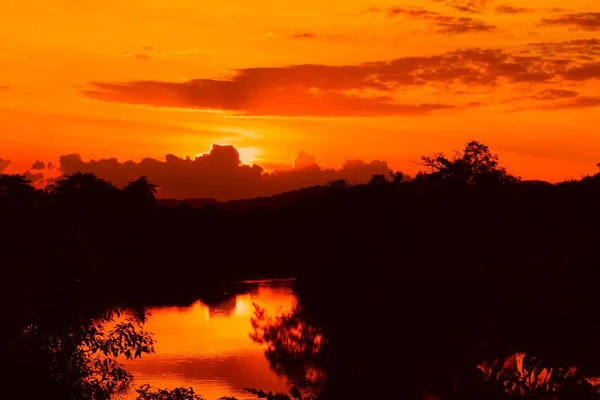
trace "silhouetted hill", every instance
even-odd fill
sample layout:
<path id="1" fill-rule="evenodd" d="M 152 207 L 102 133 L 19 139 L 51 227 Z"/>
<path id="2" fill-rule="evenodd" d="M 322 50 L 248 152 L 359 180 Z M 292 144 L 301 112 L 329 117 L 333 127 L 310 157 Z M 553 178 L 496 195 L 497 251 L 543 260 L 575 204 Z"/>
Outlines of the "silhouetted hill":
<path id="1" fill-rule="evenodd" d="M 301 189 L 283 193 L 272 196 L 255 198 L 254 199 L 236 200 L 223 203 L 222 208 L 233 211 L 247 211 L 258 208 L 268 208 L 291 207 L 316 201 L 325 198 L 329 192 L 327 188 L 323 186 L 315 186 Z"/>
<path id="2" fill-rule="evenodd" d="M 158 204 L 170 207 L 176 207 L 184 204 L 192 208 L 202 208 L 206 206 L 213 206 L 223 210 L 236 211 L 248 211 L 256 208 L 273 207 L 285 207 L 308 201 L 317 200 L 326 196 L 328 192 L 326 187 L 322 186 L 314 186 L 269 196 L 248 199 L 236 200 L 221 202 L 214 199 L 185 199 L 181 200 L 169 199 L 157 199 Z"/>
<path id="3" fill-rule="evenodd" d="M 207 205 L 214 205 L 222 203 L 214 199 L 184 199 L 180 200 L 174 199 L 157 199 L 158 204 L 167 206 L 172 207 L 180 206 L 184 204 L 189 206 L 193 208 L 198 208 L 203 207 Z"/>

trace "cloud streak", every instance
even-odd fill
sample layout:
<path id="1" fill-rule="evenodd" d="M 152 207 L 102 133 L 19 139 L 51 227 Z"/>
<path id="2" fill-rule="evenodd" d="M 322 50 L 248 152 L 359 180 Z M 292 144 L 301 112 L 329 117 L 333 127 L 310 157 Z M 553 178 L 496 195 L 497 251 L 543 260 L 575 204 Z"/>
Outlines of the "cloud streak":
<path id="1" fill-rule="evenodd" d="M 600 40 L 595 38 L 589 39 L 581 39 L 558 42 L 541 42 L 528 44 L 528 47 L 536 50 L 546 56 L 565 55 L 577 55 L 585 57 L 588 60 L 600 55 Z"/>
<path id="2" fill-rule="evenodd" d="M 590 57 L 580 62 L 576 57 L 569 57 L 567 53 L 595 54 L 599 49 L 596 39 L 576 41 L 549 43 L 533 43 L 528 47 L 538 54 L 511 54 L 499 49 L 464 49 L 426 57 L 404 57 L 391 60 L 340 66 L 318 65 L 295 65 L 284 67 L 272 67 L 240 69 L 229 79 L 196 79 L 183 82 L 141 81 L 119 82 L 92 82 L 83 93 L 90 98 L 110 102 L 153 106 L 225 111 L 240 115 L 261 116 L 371 117 L 376 116 L 410 116 L 427 115 L 436 111 L 465 108 L 465 106 L 436 101 L 407 103 L 404 96 L 405 89 L 429 87 L 448 90 L 454 86 L 493 87 L 499 83 L 526 84 L 552 83 L 560 81 L 578 82 L 600 78 L 600 64 Z M 566 53 L 564 57 L 557 56 L 562 52 Z"/>
<path id="3" fill-rule="evenodd" d="M 593 97 L 581 95 L 577 91 L 561 89 L 546 89 L 534 95 L 528 97 L 528 98 L 542 103 L 534 106 L 517 108 L 507 112 L 517 112 L 531 110 L 558 110 L 581 109 L 600 107 L 600 97 Z"/>
<path id="4" fill-rule="evenodd" d="M 404 16 L 409 19 L 420 20 L 429 23 L 433 32 L 444 34 L 461 34 L 472 33 L 491 32 L 497 29 L 497 27 L 477 19 L 466 17 L 459 17 L 443 15 L 439 13 L 419 8 L 393 7 L 388 10 L 388 17 Z"/>
<path id="5" fill-rule="evenodd" d="M 457 10 L 462 12 L 473 13 L 480 13 L 484 11 L 489 3 L 491 3 L 491 0 L 433 0 L 433 1 L 441 3 L 449 7 Z"/>
<path id="6" fill-rule="evenodd" d="M 561 101 L 550 104 L 546 104 L 530 108 L 528 109 L 547 110 L 561 110 L 578 109 L 582 109 L 600 107 L 600 97 L 593 97 L 579 96 L 572 99 L 565 101 Z M 525 109 L 520 109 L 516 111 L 527 110 Z"/>
<path id="7" fill-rule="evenodd" d="M 552 100 L 576 97 L 580 94 L 578 92 L 570 90 L 556 89 L 546 89 L 529 98 L 536 100 Z"/>
<path id="8" fill-rule="evenodd" d="M 549 18 L 545 18 L 540 21 L 539 26 L 565 26 L 576 30 L 593 31 L 600 31 L 600 12 L 583 12 L 585 13 L 564 14 Z"/>
<path id="9" fill-rule="evenodd" d="M 274 86 L 274 82 L 264 82 L 254 81 L 263 71 L 256 72 L 244 73 L 231 81 L 210 80 L 204 79 L 180 83 L 149 81 L 138 81 L 123 83 L 92 83 L 94 89 L 83 92 L 88 96 L 96 99 L 110 102 L 148 105 L 160 107 L 170 107 L 229 111 L 243 115 L 266 116 L 293 116 L 334 117 L 355 116 L 359 117 L 374 116 L 396 116 L 425 115 L 437 110 L 452 108 L 449 104 L 396 104 L 390 96 L 365 97 L 337 92 L 333 89 L 323 89 L 290 85 L 279 87 Z M 336 79 L 331 77 L 332 84 Z M 273 78 L 279 77 L 274 73 Z"/>
<path id="10" fill-rule="evenodd" d="M 494 9 L 497 14 L 512 15 L 522 14 L 527 13 L 531 13 L 536 11 L 535 9 L 524 7 L 518 7 L 506 4 L 502 5 L 499 5 Z"/>
<path id="11" fill-rule="evenodd" d="M 295 34 L 290 37 L 293 39 L 312 39 L 316 38 L 316 35 L 314 33 L 310 32 L 305 32 L 301 33 Z"/>

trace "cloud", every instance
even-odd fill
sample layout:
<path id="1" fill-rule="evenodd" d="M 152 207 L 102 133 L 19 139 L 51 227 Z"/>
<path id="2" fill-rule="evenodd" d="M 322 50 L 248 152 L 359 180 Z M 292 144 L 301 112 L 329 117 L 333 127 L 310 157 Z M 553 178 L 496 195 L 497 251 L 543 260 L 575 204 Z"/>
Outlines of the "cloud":
<path id="1" fill-rule="evenodd" d="M 127 51 L 123 53 L 126 56 L 135 58 L 141 60 L 147 60 L 163 58 L 188 56 L 205 55 L 213 54 L 212 52 L 202 51 L 195 49 L 163 48 L 159 48 L 151 46 L 143 46 L 132 51 Z"/>
<path id="2" fill-rule="evenodd" d="M 31 169 L 36 170 L 42 170 L 46 168 L 45 163 L 42 161 L 37 160 L 32 164 Z"/>
<path id="3" fill-rule="evenodd" d="M 504 5 L 500 5 L 495 8 L 495 12 L 498 14 L 504 14 L 513 15 L 527 13 L 531 13 L 536 11 L 535 9 L 523 7 L 517 7 L 506 4 Z"/>
<path id="4" fill-rule="evenodd" d="M 0 174 L 4 172 L 8 167 L 11 163 L 11 161 L 0 158 Z"/>
<path id="5" fill-rule="evenodd" d="M 580 96 L 568 101 L 554 103 L 540 106 L 535 109 L 554 110 L 580 109 L 600 107 L 600 97 L 588 97 Z"/>
<path id="6" fill-rule="evenodd" d="M 299 65 L 238 69 L 230 79 L 195 79 L 183 82 L 143 81 L 117 82 L 92 82 L 83 93 L 93 99 L 110 102 L 153 106 L 225 111 L 240 115 L 345 117 L 426 115 L 438 110 L 463 109 L 461 105 L 440 103 L 437 96 L 432 96 L 430 101 L 413 104 L 405 103 L 406 89 L 429 87 L 450 92 L 481 86 L 492 88 L 499 83 L 527 84 L 548 83 L 566 79 L 572 81 L 598 78 L 598 66 L 593 62 L 582 62 L 568 55 L 559 57 L 550 50 L 596 51 L 594 41 L 530 44 L 530 54 L 511 53 L 498 49 L 463 49 L 435 55 L 418 57 L 404 57 L 391 60 L 339 66 L 321 65 Z"/>
<path id="7" fill-rule="evenodd" d="M 151 58 L 152 57 L 147 54 L 139 53 L 133 54 L 134 58 L 142 60 L 150 60 Z"/>
<path id="8" fill-rule="evenodd" d="M 581 55 L 591 57 L 600 56 L 600 40 L 595 38 L 589 39 L 581 39 L 558 42 L 549 42 L 529 43 L 527 46 L 538 51 L 545 55 L 555 56 L 560 54 L 571 55 Z"/>
<path id="9" fill-rule="evenodd" d="M 382 11 L 379 7 L 372 6 L 372 7 L 367 8 L 363 10 L 360 14 L 367 14 L 378 13 Z"/>
<path id="10" fill-rule="evenodd" d="M 411 19 L 415 19 L 425 21 L 430 23 L 432 27 L 432 31 L 437 33 L 452 34 L 462 34 L 478 32 L 491 32 L 498 28 L 483 21 L 472 18 L 464 17 L 447 16 L 439 13 L 430 11 L 420 8 L 393 7 L 388 10 L 388 17 L 395 17 L 401 15 Z"/>
<path id="11" fill-rule="evenodd" d="M 595 31 L 600 31 L 600 12 L 583 12 L 585 13 L 565 14 L 549 18 L 545 18 L 540 21 L 539 26 L 565 26 L 576 30 Z"/>
<path id="12" fill-rule="evenodd" d="M 434 2 L 438 2 L 462 12 L 475 13 L 481 13 L 486 9 L 488 4 L 492 2 L 491 0 L 433 0 Z"/>
<path id="13" fill-rule="evenodd" d="M 531 97 L 532 99 L 537 100 L 554 100 L 558 99 L 567 98 L 578 97 L 579 93 L 575 91 L 559 89 L 546 89 Z"/>
<path id="14" fill-rule="evenodd" d="M 591 79 L 596 79 L 600 78 L 600 62 L 591 62 L 575 67 L 571 68 L 565 71 L 561 74 L 565 79 L 575 81 L 583 81 Z"/>
<path id="15" fill-rule="evenodd" d="M 510 110 L 507 112 L 516 112 L 530 110 L 557 110 L 580 109 L 600 107 L 600 97 L 581 96 L 577 91 L 558 89 L 547 89 L 527 98 L 538 101 L 543 101 L 545 104 L 529 107 L 524 107 Z"/>
<path id="16" fill-rule="evenodd" d="M 574 11 L 572 9 L 557 7 L 551 7 L 544 10 L 550 13 L 566 13 Z"/>
<path id="17" fill-rule="evenodd" d="M 394 102 L 391 96 L 367 96 L 341 92 L 343 90 L 373 88 L 385 89 L 381 84 L 371 80 L 360 68 L 346 67 L 333 68 L 322 66 L 305 65 L 287 68 L 260 68 L 243 70 L 232 80 L 219 80 L 201 79 L 180 83 L 149 81 L 138 81 L 122 83 L 91 83 L 92 88 L 83 92 L 89 97 L 109 102 L 139 104 L 161 107 L 172 107 L 230 111 L 244 115 L 309 116 L 341 117 L 346 116 L 392 116 L 425 115 L 437 110 L 452 108 L 452 105 L 427 103 L 411 104 L 401 104 Z M 335 76 L 333 71 L 344 71 L 348 74 Z M 358 80 L 352 83 L 353 74 Z"/>
<path id="18" fill-rule="evenodd" d="M 238 152 L 234 147 L 213 145 L 211 152 L 196 158 L 181 158 L 174 155 L 167 155 L 163 161 L 150 158 L 143 159 L 139 162 L 130 161 L 120 162 L 114 158 L 86 161 L 78 154 L 60 156 L 60 169 L 63 174 L 71 174 L 77 172 L 92 172 L 118 186 L 122 186 L 140 176 L 146 176 L 153 182 L 160 186 L 159 195 L 163 198 L 214 198 L 220 200 L 248 198 L 271 195 L 304 187 L 323 184 L 333 179 L 346 179 L 357 182 L 365 182 L 374 174 L 387 174 L 391 172 L 386 163 L 382 161 L 365 162 L 361 160 L 349 160 L 339 169 L 323 169 L 316 162 L 314 157 L 303 152 L 299 153 L 294 165 L 288 169 L 267 173 L 258 165 L 243 165 L 240 161 Z"/>
<path id="19" fill-rule="evenodd" d="M 552 7 L 554 8 L 538 8 L 522 7 L 514 6 L 506 4 L 496 6 L 494 10 L 496 14 L 507 15 L 513 15 L 531 13 L 543 13 L 541 12 L 550 13 L 565 13 L 571 11 L 571 10 L 564 8 Z"/>
<path id="20" fill-rule="evenodd" d="M 310 32 L 303 32 L 305 33 L 300 33 L 292 35 L 291 38 L 294 39 L 312 39 L 316 37 L 316 36 L 314 33 Z"/>
<path id="21" fill-rule="evenodd" d="M 32 184 L 35 185 L 39 182 L 43 181 L 45 177 L 43 173 L 32 173 L 32 172 L 28 170 L 23 174 L 28 181 Z"/>
<path id="22" fill-rule="evenodd" d="M 300 169 L 319 168 L 318 164 L 316 162 L 316 158 L 317 157 L 306 154 L 304 151 L 300 151 L 302 152 L 299 152 L 295 160 L 294 161 L 294 168 Z"/>

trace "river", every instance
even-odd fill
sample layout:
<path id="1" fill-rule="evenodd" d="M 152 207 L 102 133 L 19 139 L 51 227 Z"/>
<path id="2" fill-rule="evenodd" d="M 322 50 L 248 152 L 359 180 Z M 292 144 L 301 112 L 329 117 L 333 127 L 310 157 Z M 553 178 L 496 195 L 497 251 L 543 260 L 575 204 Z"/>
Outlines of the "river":
<path id="1" fill-rule="evenodd" d="M 143 329 L 154 334 L 156 353 L 124 363 L 127 370 L 135 376 L 135 386 L 147 383 L 159 388 L 192 387 L 207 400 L 215 400 L 223 396 L 234 396 L 240 399 L 251 398 L 243 389 L 249 387 L 286 393 L 291 385 L 285 377 L 279 376 L 272 371 L 264 354 L 264 347 L 249 338 L 252 331 L 251 319 L 255 303 L 272 315 L 290 310 L 296 301 L 289 281 L 262 281 L 252 283 L 246 290 L 217 305 L 210 307 L 199 300 L 187 307 L 159 307 L 149 309 L 150 315 Z"/>

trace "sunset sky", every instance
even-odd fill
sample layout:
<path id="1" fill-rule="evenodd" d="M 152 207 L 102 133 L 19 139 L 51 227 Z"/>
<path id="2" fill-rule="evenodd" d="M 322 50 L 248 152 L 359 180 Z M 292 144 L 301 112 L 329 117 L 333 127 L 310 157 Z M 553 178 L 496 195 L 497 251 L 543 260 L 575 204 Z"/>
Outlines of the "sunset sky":
<path id="1" fill-rule="evenodd" d="M 300 150 L 314 156 L 321 167 L 338 168 L 348 159 L 385 160 L 391 168 L 416 173 L 420 155 L 461 148 L 469 138 L 487 143 L 510 171 L 528 179 L 562 180 L 596 172 L 600 156 L 600 4 L 595 0 L 419 0 L 373 1 L 271 0 L 202 2 L 195 0 L 3 0 L 0 18 L 0 157 L 5 172 L 24 172 L 37 160 L 59 164 L 59 156 L 76 153 L 85 161 L 106 158 L 137 162 L 147 157 L 163 160 L 166 154 L 195 158 L 215 144 L 236 146 L 243 164 L 260 164 L 266 171 L 290 168 Z"/>

